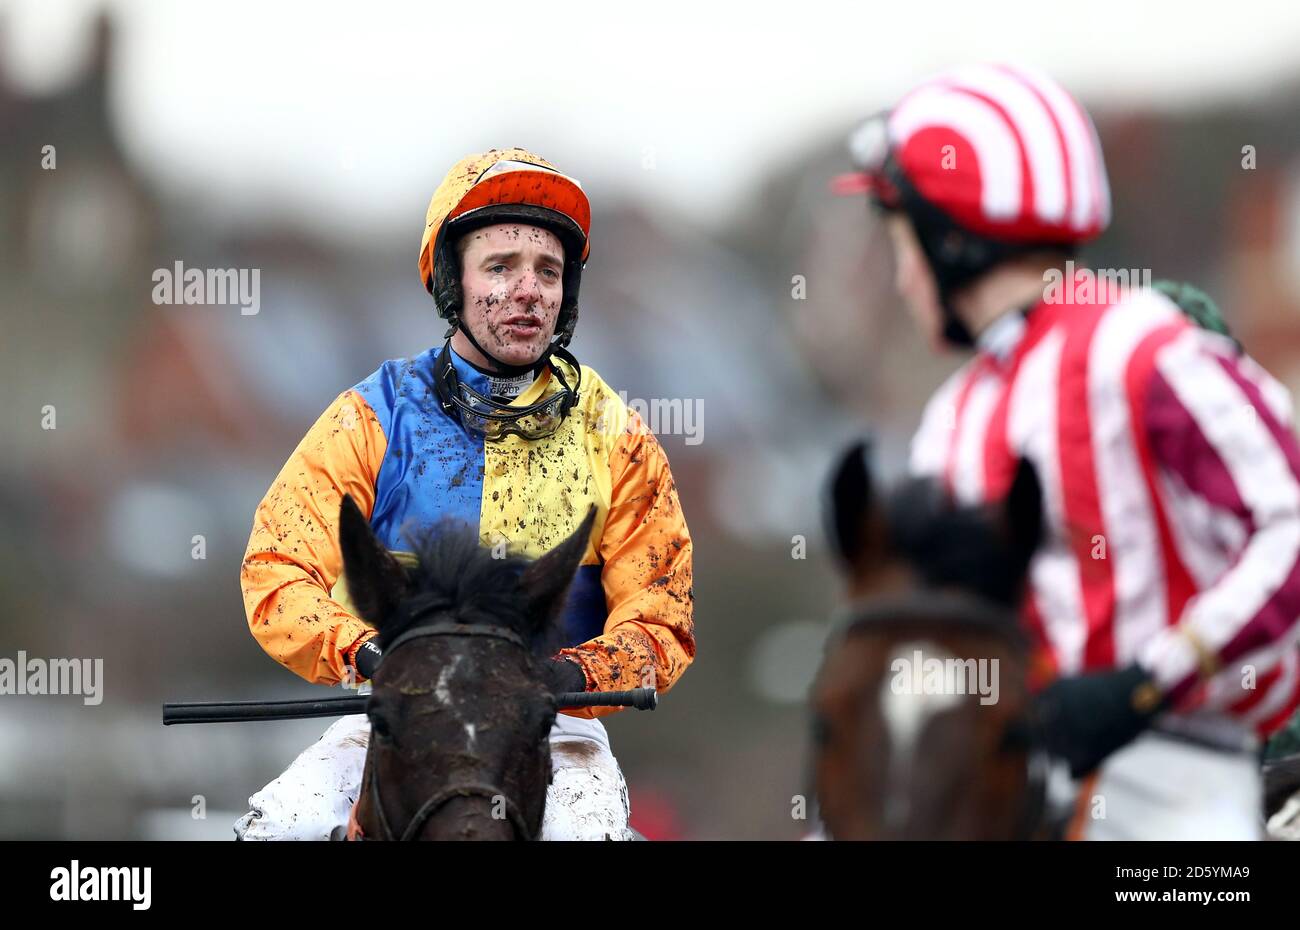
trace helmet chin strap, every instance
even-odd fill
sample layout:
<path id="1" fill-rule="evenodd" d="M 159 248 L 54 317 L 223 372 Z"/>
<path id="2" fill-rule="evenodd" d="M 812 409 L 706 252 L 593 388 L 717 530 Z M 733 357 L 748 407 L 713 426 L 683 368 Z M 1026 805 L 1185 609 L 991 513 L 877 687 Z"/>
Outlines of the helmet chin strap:
<path id="1" fill-rule="evenodd" d="M 967 325 L 961 318 L 952 305 L 949 294 L 940 297 L 940 305 L 943 317 L 943 325 L 942 334 L 943 338 L 948 344 L 959 347 L 973 347 L 976 343 L 974 336 Z"/>
<path id="2" fill-rule="evenodd" d="M 488 351 L 477 341 L 468 327 L 463 325 L 458 315 L 453 318 L 450 327 L 443 338 L 450 339 L 457 330 L 462 332 L 471 345 L 485 358 L 496 367 L 496 373 L 508 376 L 518 376 L 535 370 L 546 363 L 557 346 L 557 342 L 551 342 L 543 353 L 534 361 L 525 365 L 512 364 L 504 362 Z"/>
<path id="3" fill-rule="evenodd" d="M 954 305 L 954 294 L 1006 261 L 1035 250 L 1054 248 L 1071 255 L 1075 248 L 1069 244 L 1023 243 L 995 240 L 963 228 L 948 214 L 920 194 L 891 153 L 886 159 L 882 171 L 899 196 L 897 204 L 886 209 L 900 209 L 910 222 L 935 280 L 942 317 L 942 338 L 951 345 L 966 348 L 976 346 L 976 338 Z"/>

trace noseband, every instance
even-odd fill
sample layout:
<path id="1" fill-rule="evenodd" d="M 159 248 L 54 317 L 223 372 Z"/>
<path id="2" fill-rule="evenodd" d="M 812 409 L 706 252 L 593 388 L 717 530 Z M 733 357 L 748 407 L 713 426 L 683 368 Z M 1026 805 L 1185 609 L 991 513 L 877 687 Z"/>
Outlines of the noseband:
<path id="1" fill-rule="evenodd" d="M 496 786 L 477 782 L 454 784 L 430 796 L 416 812 L 399 836 L 390 826 L 379 794 L 379 780 L 370 770 L 369 781 L 371 804 L 376 810 L 385 841 L 413 841 L 432 816 L 443 806 L 455 798 L 480 797 L 495 801 L 498 797 L 504 801 L 506 816 L 518 836 L 526 840 L 534 839 L 517 804 Z M 528 651 L 529 646 L 518 633 L 500 626 L 485 626 L 454 623 L 439 623 L 412 629 L 402 634 L 384 649 L 384 658 L 388 657 L 401 646 L 410 641 L 435 636 L 482 636 L 506 641 Z"/>
<path id="2" fill-rule="evenodd" d="M 922 622 L 951 629 L 987 633 L 1001 638 L 1013 647 L 1022 650 L 1027 649 L 1027 642 L 1014 613 L 1011 609 L 972 594 L 922 589 L 904 594 L 876 596 L 846 606 L 838 612 L 834 625 L 837 639 L 855 633 L 914 626 Z"/>

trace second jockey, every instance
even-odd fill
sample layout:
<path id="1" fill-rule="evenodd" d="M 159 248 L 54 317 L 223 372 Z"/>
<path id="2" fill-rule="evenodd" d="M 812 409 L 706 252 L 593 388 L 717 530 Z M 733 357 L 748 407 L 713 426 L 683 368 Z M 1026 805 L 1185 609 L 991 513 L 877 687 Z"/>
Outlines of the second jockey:
<path id="1" fill-rule="evenodd" d="M 851 142 L 857 171 L 842 180 L 841 191 L 865 194 L 883 210 L 895 257 L 897 290 L 934 348 L 955 345 L 974 355 L 930 400 L 912 446 L 912 472 L 942 479 L 960 502 L 979 502 L 1004 496 L 1019 458 L 1032 460 L 1043 484 L 1046 538 L 1032 564 L 1025 620 L 1039 659 L 1038 719 L 1043 742 L 1079 778 L 1071 835 L 1084 838 L 1171 839 L 1252 839 L 1262 832 L 1257 741 L 1282 725 L 1300 700 L 1300 458 L 1287 392 L 1226 337 L 1190 323 L 1173 302 L 1153 290 L 1106 288 L 1108 279 L 1072 262 L 1077 248 L 1102 233 L 1110 220 L 1110 195 L 1101 149 L 1089 116 L 1068 93 L 1048 77 L 1020 68 L 981 65 L 944 74 L 915 88 L 887 113 L 864 124 Z"/>

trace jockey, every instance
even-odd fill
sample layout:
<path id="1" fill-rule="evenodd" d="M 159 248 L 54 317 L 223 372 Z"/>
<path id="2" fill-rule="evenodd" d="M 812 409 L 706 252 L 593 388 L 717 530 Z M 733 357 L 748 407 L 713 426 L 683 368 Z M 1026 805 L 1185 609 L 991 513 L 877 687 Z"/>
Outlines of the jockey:
<path id="1" fill-rule="evenodd" d="M 1099 141 L 1086 112 L 1054 80 L 1019 67 L 983 66 L 960 69 L 923 83 L 856 132 L 850 144 L 857 171 L 836 181 L 841 192 L 865 194 L 883 211 L 896 262 L 896 287 L 931 346 L 973 349 L 973 356 L 931 398 L 912 446 L 912 472 L 941 479 L 963 504 L 1004 495 L 1019 457 L 1031 459 L 1043 484 L 1047 535 L 1031 567 L 1024 617 L 1036 653 L 1037 723 L 1046 750 L 1070 764 L 1076 808 L 1070 835 L 1098 839 L 1259 838 L 1261 823 L 1258 740 L 1282 725 L 1300 700 L 1300 458 L 1287 392 L 1225 336 L 1190 321 L 1169 298 L 1150 288 L 1107 288 L 1118 276 L 1074 265 L 1075 250 L 1107 228 L 1111 199 Z"/>
<path id="2" fill-rule="evenodd" d="M 408 360 L 391 361 L 335 399 L 302 440 L 259 505 L 240 575 L 249 628 L 269 655 L 310 682 L 353 684 L 370 677 L 378 660 L 374 630 L 353 613 L 342 586 L 338 517 L 342 496 L 350 493 L 390 551 L 408 549 L 402 531 L 449 517 L 477 526 L 483 544 L 536 558 L 567 537 L 595 505 L 598 513 L 588 549 L 570 589 L 563 619 L 565 645 L 549 664 L 555 692 L 670 687 L 693 660 L 692 545 L 664 450 L 639 417 L 590 367 L 582 366 L 566 349 L 577 321 L 580 277 L 589 252 L 590 203 L 577 183 L 531 152 L 516 148 L 468 156 L 453 167 L 431 198 L 419 258 L 420 279 L 449 325 L 446 343 Z M 368 718 L 357 714 L 339 720 L 283 774 L 250 799 L 251 810 L 235 826 L 241 839 L 326 839 L 341 836 L 357 797 L 369 734 Z M 542 831 L 542 839 L 601 839 L 629 837 L 626 787 L 599 716 L 618 711 L 615 706 L 563 710 L 551 733 L 554 766 Z"/>

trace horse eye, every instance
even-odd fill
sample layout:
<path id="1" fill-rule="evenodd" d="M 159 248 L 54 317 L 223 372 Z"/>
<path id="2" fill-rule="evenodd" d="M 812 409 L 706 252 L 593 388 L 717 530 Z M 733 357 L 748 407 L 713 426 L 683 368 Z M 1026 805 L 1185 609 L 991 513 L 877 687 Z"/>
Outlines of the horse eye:
<path id="1" fill-rule="evenodd" d="M 378 712 L 371 710 L 368 714 L 370 721 L 372 733 L 374 737 L 383 742 L 387 742 L 391 741 L 391 730 L 387 718 Z"/>

